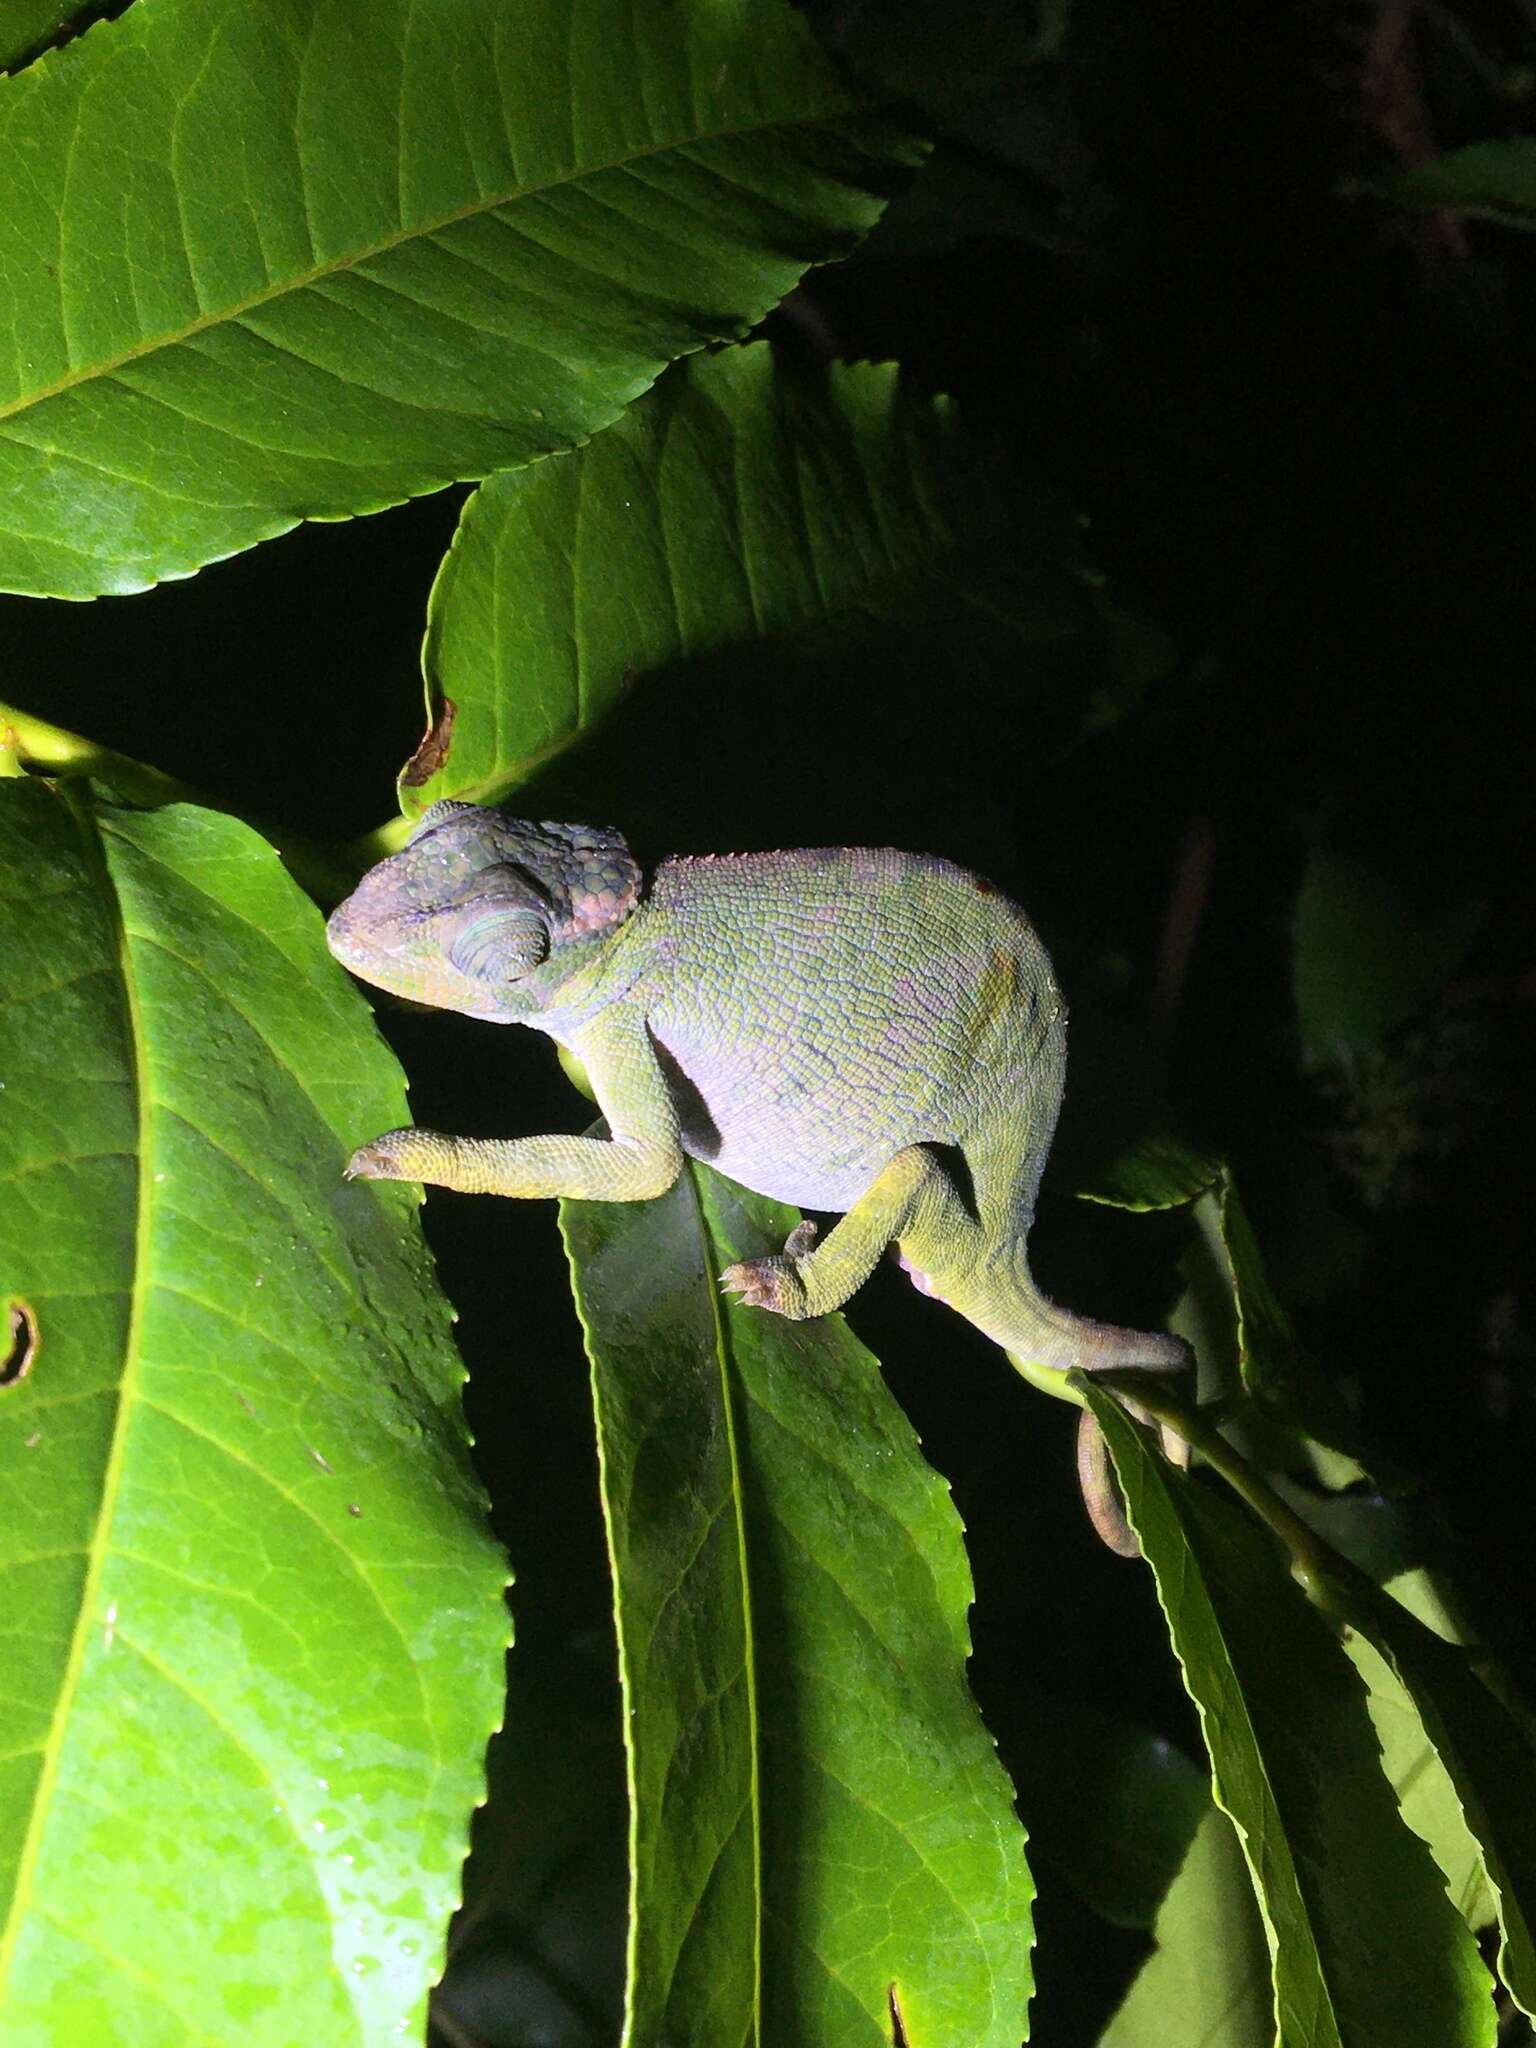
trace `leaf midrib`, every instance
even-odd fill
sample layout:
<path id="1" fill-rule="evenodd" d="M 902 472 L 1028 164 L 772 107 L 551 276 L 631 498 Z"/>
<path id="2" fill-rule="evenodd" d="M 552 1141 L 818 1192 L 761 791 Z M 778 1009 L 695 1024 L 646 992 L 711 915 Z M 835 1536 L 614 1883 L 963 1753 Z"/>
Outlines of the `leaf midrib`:
<path id="1" fill-rule="evenodd" d="M 325 278 L 350 275 L 366 262 L 416 240 L 436 234 L 474 216 L 674 152 L 771 131 L 815 128 L 849 113 L 849 107 L 803 119 L 775 118 L 666 140 L 611 161 L 585 165 L 535 183 L 515 186 L 495 196 L 480 196 L 472 203 L 408 226 L 335 259 L 278 282 L 186 323 L 182 328 L 145 339 L 141 345 L 95 361 L 48 384 L 19 395 L 15 401 L 0 401 L 0 422 L 19 416 L 76 388 L 118 374 L 124 367 L 179 347 L 196 336 L 228 326 L 262 306 L 306 290 Z"/>
<path id="2" fill-rule="evenodd" d="M 93 835 L 77 797 L 61 792 L 78 830 L 86 860 L 104 894 L 115 933 L 124 1024 L 129 1042 L 129 1066 L 138 1136 L 134 1241 L 130 1279 L 130 1306 L 117 1404 L 93 1532 L 86 1547 L 87 1565 L 57 1701 L 52 1717 L 18 1862 L 11 1906 L 0 1934 L 0 2009 L 32 1888 L 91 1629 L 96 1625 L 96 1607 L 109 1545 L 107 1540 L 123 1475 L 126 1438 L 142 1359 L 142 1333 L 150 1232 L 150 1184 L 145 1171 L 151 1104 L 144 1053 L 143 1019 L 121 907 L 98 839 Z"/>
<path id="3" fill-rule="evenodd" d="M 1236 1695 L 1256 1774 L 1271 1809 L 1274 1837 L 1278 1841 L 1297 1908 L 1304 1922 L 1314 1967 L 1312 1974 L 1336 2042 L 1343 2041 L 1331 1972 L 1326 1967 L 1318 1930 L 1318 1914 L 1283 1822 L 1284 1802 L 1276 1792 L 1267 1751 L 1259 1738 L 1245 1689 L 1238 1684 Z M 1271 1942 L 1270 1973 L 1271 2004 L 1277 2030 L 1284 2029 L 1280 1957 L 1285 1947 L 1288 1963 L 1292 1958 L 1273 1919 L 1270 1894 L 1260 1878 L 1259 1853 L 1247 1826 L 1219 1797 L 1219 1777 L 1212 1754 L 1212 1794 L 1216 1805 L 1232 1823 L 1252 1877 L 1255 1902 Z M 1229 1646 L 1228 1632 L 1210 1588 L 1202 1557 L 1184 1537 L 1181 1519 L 1170 1501 L 1167 1508 L 1178 1528 L 1185 1556 L 1194 1568 L 1204 1609 L 1231 1672 L 1238 1669 Z M 1170 1636 L 1184 1685 L 1196 1708 L 1203 1735 L 1217 1712 L 1202 1700 L 1190 1679 L 1186 1660 L 1174 1637 L 1173 1616 L 1169 1613 Z M 1154 1572 L 1160 1603 L 1163 1584 Z M 1181 1604 L 1187 1593 L 1187 1580 L 1178 1596 Z M 1158 1483 L 1167 1488 L 1160 1472 Z"/>
<path id="4" fill-rule="evenodd" d="M 746 1527 L 746 1508 L 735 1409 L 735 1392 L 729 1367 L 730 1349 L 721 1294 L 714 1284 L 709 1254 L 712 1241 L 697 1174 L 691 1161 L 684 1168 L 701 1241 L 705 1249 L 705 1294 L 710 1304 L 721 1391 L 721 1405 L 731 1480 L 742 1603 L 743 1661 L 750 1755 L 748 1794 L 752 1851 L 752 1975 L 751 2048 L 761 2048 L 764 1896 L 762 1840 L 761 1739 L 752 1598 Z"/>

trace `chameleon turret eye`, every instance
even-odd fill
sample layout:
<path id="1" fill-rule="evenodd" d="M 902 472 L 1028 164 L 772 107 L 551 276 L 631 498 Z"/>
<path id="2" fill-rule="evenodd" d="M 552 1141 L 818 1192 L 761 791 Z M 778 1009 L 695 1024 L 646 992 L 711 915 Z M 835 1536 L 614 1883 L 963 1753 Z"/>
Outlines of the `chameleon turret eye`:
<path id="1" fill-rule="evenodd" d="M 450 962 L 457 971 L 480 982 L 503 983 L 516 980 L 546 959 L 549 951 L 549 934 L 545 919 L 533 908 L 497 908 L 477 911 L 454 936 L 449 947 Z"/>

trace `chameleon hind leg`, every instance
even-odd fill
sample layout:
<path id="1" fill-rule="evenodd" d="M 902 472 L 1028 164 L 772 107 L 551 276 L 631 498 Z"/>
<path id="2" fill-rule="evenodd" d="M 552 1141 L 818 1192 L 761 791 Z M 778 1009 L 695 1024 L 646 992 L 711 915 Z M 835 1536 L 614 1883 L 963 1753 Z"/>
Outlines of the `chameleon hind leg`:
<path id="1" fill-rule="evenodd" d="M 868 1278 L 886 1247 L 897 1240 L 905 1253 L 909 1236 L 948 1244 L 968 1241 L 979 1255 L 980 1231 L 936 1157 L 923 1146 L 913 1145 L 897 1152 L 859 1199 L 818 1244 L 817 1225 L 804 1221 L 793 1230 L 780 1253 L 734 1264 L 721 1277 L 721 1287 L 738 1294 L 746 1305 L 764 1308 L 794 1320 L 810 1319 L 841 1307 Z"/>
<path id="2" fill-rule="evenodd" d="M 887 1244 L 896 1243 L 903 1263 L 919 1286 L 951 1305 L 1004 1347 L 1018 1370 L 1042 1366 L 1051 1378 L 1073 1369 L 1137 1368 L 1156 1371 L 1179 1370 L 1190 1361 L 1187 1345 L 1165 1333 L 1134 1331 L 1092 1321 L 1057 1306 L 1040 1293 L 1028 1272 L 1021 1239 L 1005 1257 L 988 1256 L 986 1236 L 933 1152 L 915 1145 L 899 1153 L 818 1246 L 816 1225 L 804 1221 L 792 1231 L 780 1254 L 741 1262 L 723 1273 L 720 1284 L 752 1305 L 801 1321 L 837 1309 L 864 1283 Z M 1085 1408 L 1078 1437 L 1078 1474 L 1090 1521 L 1105 1544 L 1120 1555 L 1138 1555 L 1139 1547 L 1126 1519 L 1102 1434 Z"/>

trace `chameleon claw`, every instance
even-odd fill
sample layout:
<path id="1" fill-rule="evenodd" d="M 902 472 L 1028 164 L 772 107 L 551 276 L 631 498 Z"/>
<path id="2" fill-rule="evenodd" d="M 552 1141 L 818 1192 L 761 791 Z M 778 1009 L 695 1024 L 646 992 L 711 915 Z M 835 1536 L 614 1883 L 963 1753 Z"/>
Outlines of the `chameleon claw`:
<path id="1" fill-rule="evenodd" d="M 744 1306 L 760 1308 L 796 1320 L 804 1320 L 809 1315 L 805 1284 L 799 1273 L 796 1256 L 791 1254 L 743 1261 L 728 1268 L 720 1277 L 721 1289 L 739 1295 Z"/>
<path id="2" fill-rule="evenodd" d="M 344 1169 L 344 1179 L 401 1180 L 413 1177 L 400 1161 L 396 1141 L 410 1138 L 413 1134 L 408 1131 L 388 1133 L 357 1148 Z"/>
<path id="3" fill-rule="evenodd" d="M 765 1289 L 759 1269 L 768 1263 L 763 1260 L 740 1262 L 729 1267 L 719 1276 L 719 1285 L 722 1292 L 739 1296 L 746 1306 L 770 1306 L 764 1297 Z"/>

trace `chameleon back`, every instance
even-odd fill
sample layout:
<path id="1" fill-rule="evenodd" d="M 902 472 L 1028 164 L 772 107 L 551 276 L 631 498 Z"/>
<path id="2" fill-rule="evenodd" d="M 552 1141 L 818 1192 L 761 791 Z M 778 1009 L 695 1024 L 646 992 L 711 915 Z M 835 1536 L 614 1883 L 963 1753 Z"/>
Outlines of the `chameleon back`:
<path id="1" fill-rule="evenodd" d="M 958 1147 L 965 1153 L 978 1217 L 1004 1243 L 1027 1223 L 1060 1098 L 1066 1016 L 1046 952 L 1021 910 L 979 877 L 949 863 L 883 849 L 814 849 L 663 862 L 644 903 L 613 942 L 609 966 L 641 1004 L 683 1112 L 685 1149 L 753 1188 L 809 1208 L 849 1209 L 895 1152 L 914 1142 Z"/>

